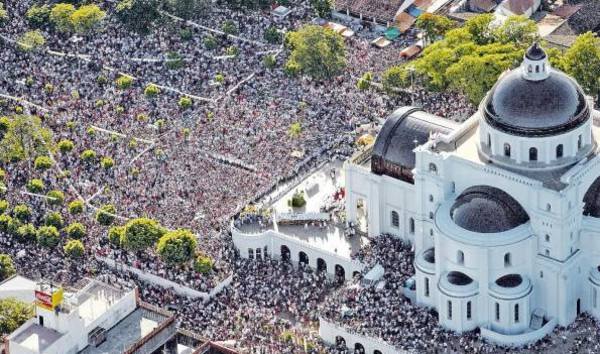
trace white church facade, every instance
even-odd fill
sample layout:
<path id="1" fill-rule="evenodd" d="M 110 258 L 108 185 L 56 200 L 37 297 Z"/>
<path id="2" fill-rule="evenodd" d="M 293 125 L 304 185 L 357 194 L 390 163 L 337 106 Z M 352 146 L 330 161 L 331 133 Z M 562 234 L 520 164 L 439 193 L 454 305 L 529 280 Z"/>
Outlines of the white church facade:
<path id="1" fill-rule="evenodd" d="M 484 100 L 476 114 L 459 126 L 414 108 L 401 108 L 387 119 L 373 147 L 370 170 L 358 164 L 349 164 L 346 178 L 348 219 L 356 222 L 357 203 L 367 205 L 368 230 L 371 235 L 387 233 L 410 240 L 415 246 L 415 297 L 418 304 L 437 309 L 441 326 L 460 332 L 480 328 L 508 336 L 535 331 L 551 320 L 560 325 L 568 325 L 583 311 L 600 318 L 600 159 L 597 142 L 600 131 L 593 123 L 599 114 L 574 80 L 551 67 L 543 50 L 536 45 L 529 49 L 521 66 L 503 75 Z"/>
<path id="2" fill-rule="evenodd" d="M 366 229 L 371 238 L 387 233 L 411 242 L 415 251 L 415 275 L 411 282 L 414 300 L 418 305 L 436 309 L 441 326 L 459 332 L 480 328 L 484 336 L 503 344 L 522 344 L 536 340 L 551 331 L 555 325 L 567 326 L 583 311 L 600 319 L 600 157 L 599 150 L 600 128 L 594 124 L 600 113 L 594 109 L 592 101 L 572 78 L 550 66 L 545 52 L 536 44 L 527 50 L 521 67 L 503 74 L 487 95 L 474 115 L 461 124 L 434 116 L 414 107 L 401 107 L 386 119 L 373 145 L 344 163 L 345 205 L 346 219 Z M 245 250 L 245 239 L 234 234 L 234 241 L 239 250 Z"/>

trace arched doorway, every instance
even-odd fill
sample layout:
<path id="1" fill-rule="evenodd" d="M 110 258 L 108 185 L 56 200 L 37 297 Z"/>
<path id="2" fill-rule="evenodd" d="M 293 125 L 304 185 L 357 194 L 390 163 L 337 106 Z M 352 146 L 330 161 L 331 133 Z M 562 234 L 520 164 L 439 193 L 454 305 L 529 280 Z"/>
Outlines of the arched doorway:
<path id="1" fill-rule="evenodd" d="M 337 264 L 335 266 L 335 273 L 336 281 L 343 282 L 345 281 L 345 270 L 341 265 Z"/>
<path id="2" fill-rule="evenodd" d="M 321 258 L 318 258 L 317 261 L 317 272 L 327 272 L 327 266 L 326 262 Z"/>
<path id="3" fill-rule="evenodd" d="M 345 339 L 344 338 L 340 336 L 336 336 L 335 340 L 335 344 L 336 348 L 341 348 L 345 349 L 347 348 Z"/>
<path id="4" fill-rule="evenodd" d="M 355 343 L 354 350 L 354 354 L 365 354 L 365 350 L 363 345 L 360 343 Z"/>
<path id="5" fill-rule="evenodd" d="M 308 256 L 305 252 L 301 251 L 300 253 L 299 251 L 299 264 L 302 265 L 302 264 L 307 265 L 309 264 L 309 260 Z"/>
<path id="6" fill-rule="evenodd" d="M 282 245 L 280 249 L 281 256 L 281 260 L 284 262 L 290 262 L 291 258 L 291 254 L 290 250 L 287 246 L 283 245 Z"/>
<path id="7" fill-rule="evenodd" d="M 382 352 L 378 350 L 374 350 L 373 354 L 382 354 Z"/>

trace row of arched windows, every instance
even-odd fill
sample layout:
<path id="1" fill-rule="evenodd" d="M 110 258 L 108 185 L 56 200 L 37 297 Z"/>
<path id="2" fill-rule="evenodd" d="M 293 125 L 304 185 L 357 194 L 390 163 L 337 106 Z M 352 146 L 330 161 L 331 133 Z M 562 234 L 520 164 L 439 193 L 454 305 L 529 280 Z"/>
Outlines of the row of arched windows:
<path id="1" fill-rule="evenodd" d="M 514 322 L 517 323 L 520 321 L 519 306 L 519 304 L 515 304 L 514 307 L 514 315 L 513 313 Z M 498 323 L 500 321 L 501 317 L 500 308 L 500 304 L 496 302 L 495 305 L 495 319 Z"/>
<path id="2" fill-rule="evenodd" d="M 466 305 L 466 314 L 467 320 L 471 320 L 472 318 L 472 305 L 471 301 L 468 301 Z M 447 316 L 448 320 L 452 320 L 452 314 L 453 316 L 452 310 L 453 312 L 452 305 L 452 301 L 448 300 L 447 305 Z"/>
<path id="3" fill-rule="evenodd" d="M 564 144 L 558 144 L 555 149 L 555 155 L 556 159 L 564 157 Z M 534 147 L 529 148 L 529 161 L 538 161 L 538 150 Z M 506 142 L 503 146 L 503 156 L 511 158 L 511 145 Z M 582 139 L 582 135 L 579 135 L 578 138 L 577 149 L 580 150 L 583 144 Z M 488 147 L 491 147 L 491 137 L 488 133 Z"/>
<path id="4" fill-rule="evenodd" d="M 457 260 L 456 262 L 460 265 L 464 265 L 464 258 L 465 260 L 464 252 L 460 250 L 458 250 L 457 253 Z M 507 267 L 511 266 L 512 260 L 511 261 L 511 257 L 512 259 L 510 251 L 509 253 L 505 253 L 504 258 L 504 266 Z"/>

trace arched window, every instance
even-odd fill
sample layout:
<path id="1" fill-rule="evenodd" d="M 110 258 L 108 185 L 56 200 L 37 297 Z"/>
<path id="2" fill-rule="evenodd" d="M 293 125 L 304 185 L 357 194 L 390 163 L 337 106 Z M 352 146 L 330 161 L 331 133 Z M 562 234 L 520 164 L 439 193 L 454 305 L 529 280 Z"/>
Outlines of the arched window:
<path id="1" fill-rule="evenodd" d="M 597 290 L 594 286 L 593 291 L 593 307 L 596 308 L 597 308 Z"/>
<path id="2" fill-rule="evenodd" d="M 398 228 L 399 226 L 399 216 L 397 212 L 396 211 L 392 211 L 391 214 L 391 223 L 393 227 Z"/>
<path id="3" fill-rule="evenodd" d="M 531 73 L 532 71 L 532 66 L 530 65 L 528 65 L 528 72 Z"/>
<path id="4" fill-rule="evenodd" d="M 545 235 L 545 240 L 546 242 L 550 242 L 550 235 L 548 234 Z"/>
<path id="5" fill-rule="evenodd" d="M 487 144 L 488 148 L 491 148 L 491 136 L 488 132 L 487 137 Z"/>
<path id="6" fill-rule="evenodd" d="M 506 157 L 510 157 L 511 155 L 511 148 L 510 144 L 506 143 L 504 145 L 504 156 Z"/>
<path id="7" fill-rule="evenodd" d="M 519 304 L 515 304 L 514 309 L 514 322 L 517 323 L 519 322 Z"/>
<path id="8" fill-rule="evenodd" d="M 433 212 L 429 212 L 429 219 L 433 219 L 434 217 L 434 216 Z"/>
<path id="9" fill-rule="evenodd" d="M 463 252 L 459 250 L 457 253 L 457 263 L 461 265 L 464 264 L 464 254 Z"/>
<path id="10" fill-rule="evenodd" d="M 467 304 L 466 308 L 466 312 L 467 320 L 471 320 L 472 315 L 471 302 L 472 301 L 468 301 Z"/>
<path id="11" fill-rule="evenodd" d="M 550 212 L 552 207 L 551 208 L 551 204 L 547 203 L 546 206 L 546 211 Z"/>
<path id="12" fill-rule="evenodd" d="M 425 297 L 429 297 L 430 291 L 429 277 L 425 277 L 424 290 L 424 295 Z"/>
<path id="13" fill-rule="evenodd" d="M 254 259 L 254 249 L 250 248 L 248 250 L 248 255 L 249 259 Z"/>
<path id="14" fill-rule="evenodd" d="M 549 257 L 550 256 L 550 252 L 547 248 L 545 251 L 545 256 Z"/>
<path id="15" fill-rule="evenodd" d="M 510 253 L 506 253 L 504 256 L 504 266 L 507 267 L 511 266 L 511 255 Z"/>
<path id="16" fill-rule="evenodd" d="M 537 155 L 538 155 L 537 149 L 535 147 L 531 147 L 529 150 L 529 160 L 532 161 L 537 161 L 538 157 Z"/>
<path id="17" fill-rule="evenodd" d="M 582 135 L 580 135 L 582 134 L 578 135 L 578 139 L 577 148 L 578 150 L 582 148 Z"/>
<path id="18" fill-rule="evenodd" d="M 433 202 L 434 200 L 433 194 L 432 196 L 430 193 L 429 198 L 429 202 Z"/>
<path id="19" fill-rule="evenodd" d="M 495 319 L 496 321 L 500 321 L 500 307 L 499 303 L 496 302 L 495 305 Z"/>
<path id="20" fill-rule="evenodd" d="M 559 144 L 556 148 L 556 156 L 557 160 L 558 158 L 562 158 L 563 156 L 563 144 Z"/>
<path id="21" fill-rule="evenodd" d="M 447 301 L 447 307 L 448 305 L 447 314 L 448 320 L 452 320 L 452 303 L 449 299 L 449 301 Z"/>
<path id="22" fill-rule="evenodd" d="M 536 73 L 539 73 L 540 70 L 539 65 L 536 65 Z"/>
<path id="23" fill-rule="evenodd" d="M 434 163 L 430 163 L 429 166 L 429 171 L 433 173 L 436 173 L 437 171 L 437 167 Z"/>
<path id="24" fill-rule="evenodd" d="M 415 232 L 415 220 L 413 218 L 409 218 L 409 233 L 414 234 Z"/>

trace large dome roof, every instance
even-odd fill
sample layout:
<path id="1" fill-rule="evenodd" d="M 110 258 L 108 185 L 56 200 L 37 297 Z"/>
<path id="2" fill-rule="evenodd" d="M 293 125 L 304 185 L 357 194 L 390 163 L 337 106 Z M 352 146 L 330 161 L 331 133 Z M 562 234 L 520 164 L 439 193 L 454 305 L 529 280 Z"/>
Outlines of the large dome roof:
<path id="1" fill-rule="evenodd" d="M 508 231 L 527 222 L 529 218 L 526 212 L 517 201 L 505 192 L 497 188 L 488 186 L 476 186 L 467 189 L 457 198 L 450 211 L 450 216 L 457 225 L 466 230 L 479 233 L 494 233 Z"/>
<path id="2" fill-rule="evenodd" d="M 514 135 L 527 136 L 545 136 L 563 133 L 580 125 L 588 119 L 590 114 L 585 97 L 580 87 L 572 78 L 560 71 L 550 68 L 542 49 L 534 44 L 525 55 L 525 60 L 521 67 L 511 71 L 501 77 L 491 91 L 484 103 L 484 117 L 488 123 L 498 129 Z M 525 66 L 539 64 L 537 68 L 527 71 Z M 541 67 L 542 73 L 536 72 Z"/>

